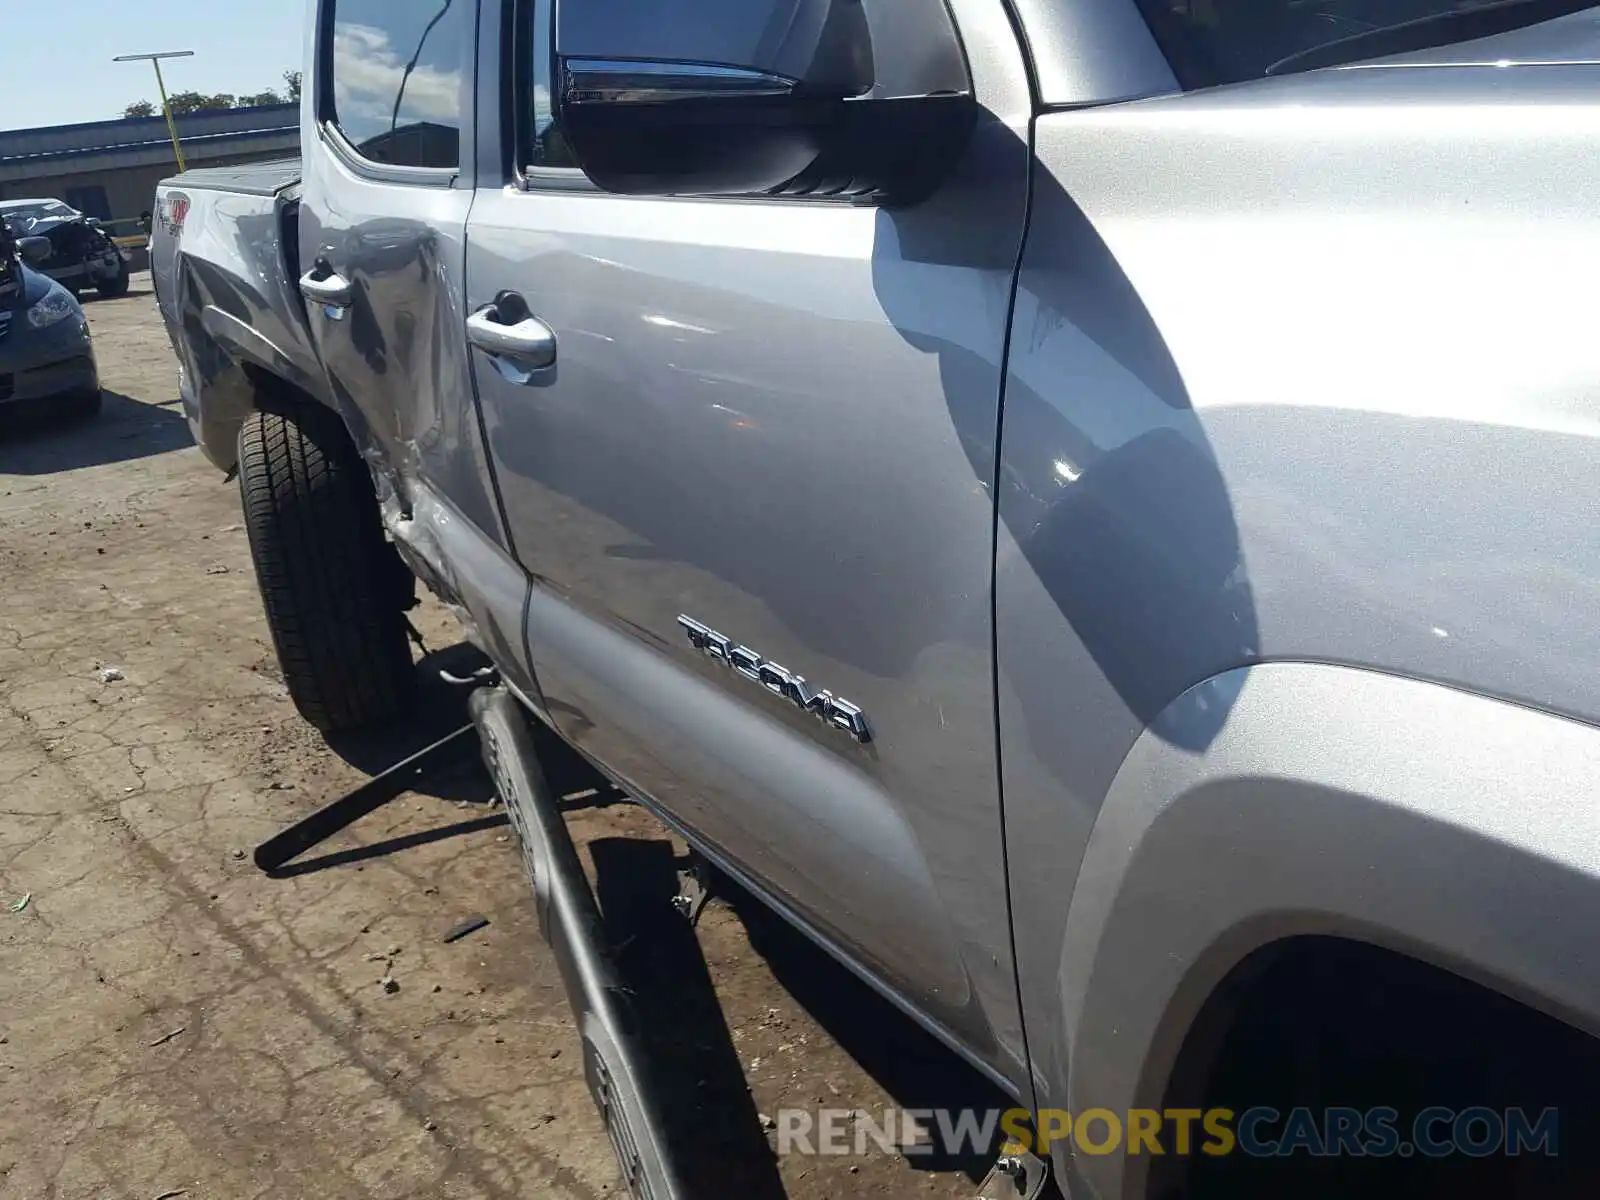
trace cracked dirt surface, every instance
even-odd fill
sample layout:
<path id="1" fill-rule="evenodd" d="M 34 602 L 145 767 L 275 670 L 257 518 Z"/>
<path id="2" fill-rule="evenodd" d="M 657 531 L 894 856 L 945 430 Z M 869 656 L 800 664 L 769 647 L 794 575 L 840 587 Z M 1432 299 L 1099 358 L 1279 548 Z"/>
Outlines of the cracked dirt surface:
<path id="1" fill-rule="evenodd" d="M 448 777 L 370 817 L 303 874 L 268 880 L 246 852 L 280 827 L 452 726 L 459 698 L 432 694 L 414 727 L 331 747 L 296 718 L 279 679 L 256 594 L 235 491 L 193 449 L 175 399 L 175 367 L 144 277 L 128 299 L 88 306 L 109 395 L 97 422 L 0 433 L 0 1199 L 202 1197 L 602 1197 L 620 1194 L 617 1170 L 587 1094 L 562 986 L 538 933 L 510 833 L 475 774 Z M 649 815 L 601 796 L 575 802 L 571 822 L 660 1051 L 667 1099 L 701 1196 L 973 1196 L 976 1161 L 909 1161 L 873 1148 L 863 1157 L 775 1158 L 765 1117 L 782 1107 L 995 1104 L 984 1085 L 844 973 L 745 900 L 709 909 L 696 936 L 668 910 L 677 847 Z M 458 641 L 447 615 L 430 606 L 417 619 L 432 648 Z M 451 945 L 442 934 L 477 913 L 490 925 Z"/>

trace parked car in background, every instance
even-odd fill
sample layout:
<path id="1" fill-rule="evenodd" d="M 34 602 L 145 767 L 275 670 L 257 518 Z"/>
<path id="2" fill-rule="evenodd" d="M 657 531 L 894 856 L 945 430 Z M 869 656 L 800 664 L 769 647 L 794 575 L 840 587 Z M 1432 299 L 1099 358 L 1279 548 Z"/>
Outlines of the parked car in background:
<path id="1" fill-rule="evenodd" d="M 0 218 L 16 238 L 41 237 L 49 240 L 52 254 L 38 266 L 41 271 L 63 285 L 76 297 L 85 289 L 92 288 L 103 298 L 116 298 L 126 294 L 129 288 L 130 265 L 127 255 L 100 226 L 98 221 L 56 199 L 21 199 L 0 202 Z"/>
<path id="2" fill-rule="evenodd" d="M 21 412 L 83 416 L 97 414 L 101 406 L 100 378 L 89 327 L 81 307 L 65 286 L 30 268 L 26 259 L 46 260 L 52 250 L 46 238 L 16 239 L 0 225 L 0 418 Z"/>

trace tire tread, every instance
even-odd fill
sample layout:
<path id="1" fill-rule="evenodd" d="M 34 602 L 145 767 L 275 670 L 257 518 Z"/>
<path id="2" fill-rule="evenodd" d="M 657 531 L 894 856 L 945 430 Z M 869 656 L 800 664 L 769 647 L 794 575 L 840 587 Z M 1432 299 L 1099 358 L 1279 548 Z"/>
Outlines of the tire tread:
<path id="1" fill-rule="evenodd" d="M 299 713 L 316 728 L 329 733 L 380 724 L 395 717 L 408 705 L 414 685 L 414 671 L 402 607 L 393 589 L 392 548 L 385 543 L 369 474 L 333 413 L 307 407 L 291 412 L 254 412 L 240 433 L 239 478 L 250 545 L 268 622 L 286 684 Z"/>

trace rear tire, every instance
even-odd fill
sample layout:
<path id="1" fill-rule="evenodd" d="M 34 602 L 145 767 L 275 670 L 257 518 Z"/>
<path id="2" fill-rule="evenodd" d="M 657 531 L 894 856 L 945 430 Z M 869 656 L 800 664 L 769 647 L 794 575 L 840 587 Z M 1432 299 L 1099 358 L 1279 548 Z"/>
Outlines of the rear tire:
<path id="1" fill-rule="evenodd" d="M 100 280 L 96 286 L 97 295 L 104 299 L 117 299 L 126 296 L 130 289 L 130 273 L 127 263 L 123 262 L 117 274 L 109 278 Z"/>
<path id="2" fill-rule="evenodd" d="M 410 599 L 395 585 L 403 573 L 395 551 L 384 538 L 370 475 L 335 414 L 311 403 L 287 412 L 257 412 L 246 421 L 240 433 L 239 476 L 250 545 L 268 622 L 289 694 L 303 718 L 327 734 L 385 723 L 406 710 L 413 696 L 415 677 L 404 614 Z"/>

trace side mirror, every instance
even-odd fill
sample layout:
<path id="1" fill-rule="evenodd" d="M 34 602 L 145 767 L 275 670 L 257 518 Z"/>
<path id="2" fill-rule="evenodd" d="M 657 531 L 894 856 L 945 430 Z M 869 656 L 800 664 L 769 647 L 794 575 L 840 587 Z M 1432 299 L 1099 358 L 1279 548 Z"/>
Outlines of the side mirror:
<path id="1" fill-rule="evenodd" d="M 23 237 L 17 240 L 17 250 L 23 261 L 31 265 L 38 265 L 47 261 L 53 255 L 53 245 L 47 237 L 32 236 L 34 237 Z"/>
<path id="2" fill-rule="evenodd" d="M 960 45 L 943 2 L 890 0 L 587 0 L 560 6 L 556 41 L 559 100 L 563 132 L 578 164 L 598 187 L 622 194 L 689 195 L 746 195 L 784 190 L 813 195 L 843 194 L 904 202 L 928 192 L 960 152 L 977 114 Z"/>

